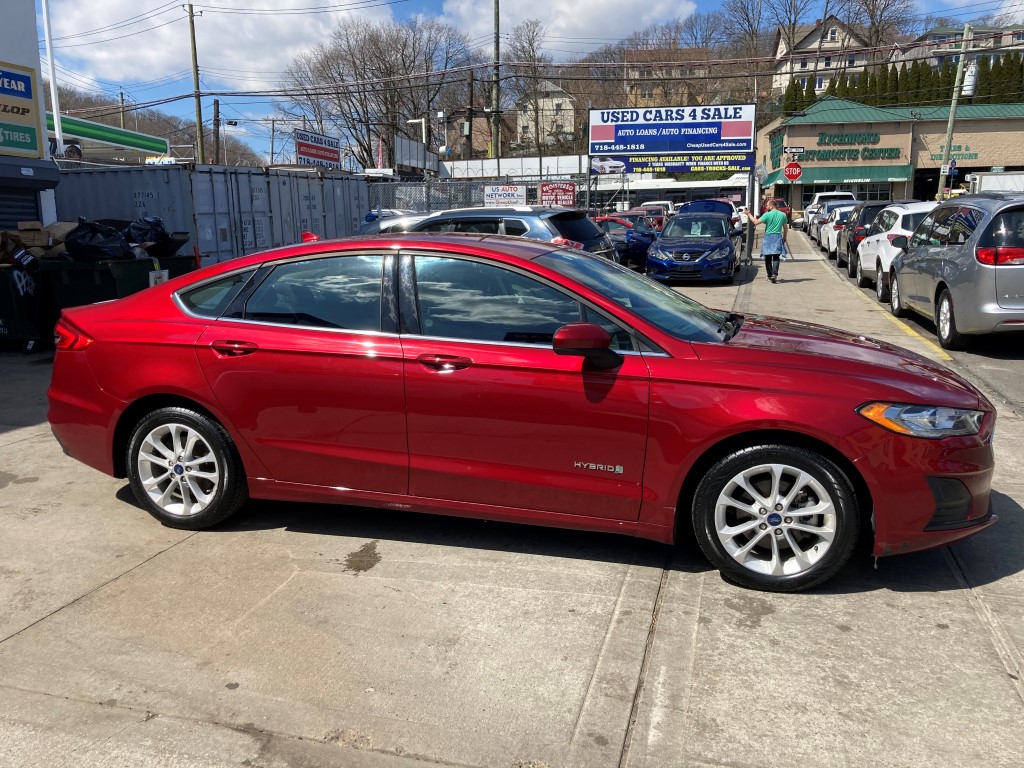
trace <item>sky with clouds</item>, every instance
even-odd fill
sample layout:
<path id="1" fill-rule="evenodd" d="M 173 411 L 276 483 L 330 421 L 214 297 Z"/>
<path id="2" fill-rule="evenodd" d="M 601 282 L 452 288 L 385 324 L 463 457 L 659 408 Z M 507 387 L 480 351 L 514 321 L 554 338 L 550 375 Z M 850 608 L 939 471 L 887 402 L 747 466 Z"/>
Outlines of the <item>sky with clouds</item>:
<path id="1" fill-rule="evenodd" d="M 465 31 L 472 42 L 487 52 L 492 51 L 493 3 L 488 0 L 211 0 L 195 3 L 198 59 L 203 90 L 258 90 L 272 88 L 294 56 L 327 38 L 332 27 L 355 13 L 369 19 L 406 19 L 418 15 L 438 17 Z M 181 2 L 158 0 L 103 0 L 89 4 L 74 0 L 48 0 L 58 83 L 116 98 L 122 90 L 129 104 L 192 94 L 191 60 L 187 15 Z M 525 19 L 538 18 L 547 30 L 547 50 L 555 60 L 563 60 L 617 40 L 640 28 L 697 11 L 719 10 L 721 3 L 703 0 L 503 0 L 500 11 L 501 31 L 506 32 Z M 237 135 L 259 151 L 268 154 L 269 124 L 260 120 L 273 115 L 273 101 L 265 97 L 221 97 L 222 120 L 238 119 Z M 927 10 L 967 19 L 997 8 L 999 1 L 929 0 Z M 193 101 L 185 99 L 158 107 L 165 112 L 187 118 L 194 116 Z M 41 55 L 45 67 L 41 0 L 36 0 Z M 204 100 L 204 118 L 210 119 L 212 97 Z M 1024 0 L 1009 0 L 1020 6 Z"/>

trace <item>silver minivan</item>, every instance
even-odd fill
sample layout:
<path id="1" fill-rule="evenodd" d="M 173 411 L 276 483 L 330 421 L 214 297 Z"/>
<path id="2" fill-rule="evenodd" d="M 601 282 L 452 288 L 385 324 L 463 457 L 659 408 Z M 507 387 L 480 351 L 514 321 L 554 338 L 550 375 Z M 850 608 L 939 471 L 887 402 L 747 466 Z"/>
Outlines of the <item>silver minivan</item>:
<path id="1" fill-rule="evenodd" d="M 911 310 L 934 320 L 939 343 L 946 349 L 961 349 L 967 346 L 971 335 L 1024 330 L 1024 195 L 1015 193 L 981 193 L 961 197 L 941 203 L 925 217 L 909 238 L 901 236 L 893 238 L 893 245 L 903 250 L 894 258 L 890 268 L 891 314 L 904 317 Z"/>

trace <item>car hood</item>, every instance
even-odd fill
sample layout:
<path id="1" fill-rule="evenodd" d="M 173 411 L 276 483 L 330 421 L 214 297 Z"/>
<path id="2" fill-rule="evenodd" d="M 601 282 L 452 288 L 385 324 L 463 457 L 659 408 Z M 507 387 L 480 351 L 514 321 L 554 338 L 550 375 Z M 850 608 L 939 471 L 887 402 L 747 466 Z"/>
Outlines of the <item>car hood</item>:
<path id="1" fill-rule="evenodd" d="M 953 404 L 964 407 L 992 409 L 991 405 L 975 387 L 951 370 L 921 355 L 887 342 L 816 324 L 761 315 L 746 315 L 739 331 L 728 343 L 701 345 L 697 352 L 701 359 L 710 361 L 781 365 L 788 364 L 795 368 L 805 367 L 816 372 L 828 371 L 843 378 L 852 387 L 854 378 L 888 383 L 906 399 L 910 397 L 915 401 L 939 398 L 938 404 Z M 751 353 L 759 350 L 765 352 L 765 358 L 751 357 Z M 785 356 L 790 360 L 780 360 L 779 355 Z"/>
<path id="2" fill-rule="evenodd" d="M 667 253 L 703 253 L 721 247 L 726 247 L 730 244 L 728 238 L 685 237 L 681 238 L 658 238 L 654 244 L 661 250 Z"/>

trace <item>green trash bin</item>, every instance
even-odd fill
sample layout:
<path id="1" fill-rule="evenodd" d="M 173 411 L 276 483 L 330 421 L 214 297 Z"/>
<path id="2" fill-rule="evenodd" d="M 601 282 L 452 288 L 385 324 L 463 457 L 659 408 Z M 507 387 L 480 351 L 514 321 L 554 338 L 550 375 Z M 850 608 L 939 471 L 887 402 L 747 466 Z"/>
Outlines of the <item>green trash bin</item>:
<path id="1" fill-rule="evenodd" d="M 41 338 L 43 324 L 40 311 L 40 302 L 42 298 L 39 279 L 19 266 L 10 264 L 0 264 L 0 344 L 16 343 L 20 345 Z"/>

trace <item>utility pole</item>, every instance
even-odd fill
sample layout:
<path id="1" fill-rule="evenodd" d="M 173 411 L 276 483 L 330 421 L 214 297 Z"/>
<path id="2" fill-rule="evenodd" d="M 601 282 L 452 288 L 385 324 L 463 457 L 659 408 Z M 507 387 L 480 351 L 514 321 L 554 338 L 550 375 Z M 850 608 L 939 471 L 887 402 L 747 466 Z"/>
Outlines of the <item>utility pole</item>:
<path id="1" fill-rule="evenodd" d="M 468 148 L 468 159 L 472 159 L 473 155 L 473 139 L 474 101 L 474 79 L 473 70 L 468 71 L 467 94 L 468 98 L 467 105 L 466 129 L 464 132 L 466 144 Z M 463 159 L 467 159 L 465 149 L 463 152 Z"/>
<path id="2" fill-rule="evenodd" d="M 271 125 L 270 148 L 270 163 L 272 166 L 274 162 L 275 148 L 275 118 L 270 118 Z"/>
<path id="3" fill-rule="evenodd" d="M 499 79 L 500 53 L 499 26 L 499 0 L 494 0 L 494 41 L 493 64 L 492 113 L 492 155 L 497 161 L 496 174 L 500 179 L 500 157 L 501 153 Z"/>
<path id="4" fill-rule="evenodd" d="M 122 89 L 119 93 L 119 102 L 120 124 L 120 128 L 123 129 L 125 128 L 125 115 L 124 108 L 125 104 L 124 97 L 124 93 Z"/>
<path id="5" fill-rule="evenodd" d="M 190 34 L 194 91 L 196 122 L 197 146 L 197 161 L 200 165 L 205 163 L 205 149 L 204 145 L 202 113 L 196 42 L 193 5 L 189 3 L 187 7 Z"/>
<path id="6" fill-rule="evenodd" d="M 43 18 L 45 39 L 50 79 L 51 104 L 54 120 L 54 125 L 57 148 L 56 156 L 63 157 L 65 153 L 59 96 L 58 91 L 50 25 L 48 5 L 47 0 L 42 0 L 41 6 Z"/>
<path id="7" fill-rule="evenodd" d="M 220 126 L 219 99 L 214 99 L 213 104 L 213 139 L 214 143 L 213 150 L 213 164 L 220 164 Z"/>
<path id="8" fill-rule="evenodd" d="M 953 91 L 945 138 L 942 165 L 939 178 L 938 190 L 936 199 L 941 200 L 945 195 L 948 166 L 950 161 L 952 136 L 959 97 L 963 86 L 965 66 L 972 39 L 973 31 L 971 25 L 965 23 L 961 48 L 956 75 L 956 79 Z"/>

